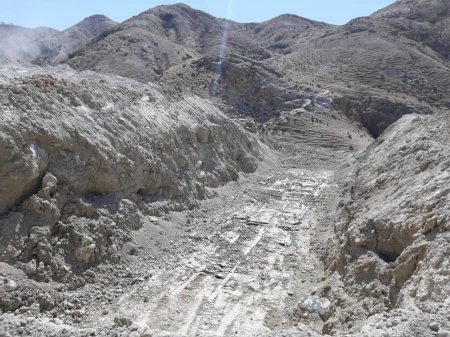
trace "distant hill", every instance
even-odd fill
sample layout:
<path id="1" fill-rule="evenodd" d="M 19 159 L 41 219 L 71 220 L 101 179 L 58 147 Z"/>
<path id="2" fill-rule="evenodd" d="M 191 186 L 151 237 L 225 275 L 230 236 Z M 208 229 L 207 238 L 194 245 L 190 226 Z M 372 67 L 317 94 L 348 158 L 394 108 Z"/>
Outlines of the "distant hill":
<path id="1" fill-rule="evenodd" d="M 42 41 L 50 36 L 60 33 L 57 30 L 45 27 L 33 29 L 26 28 L 10 24 L 0 24 L 0 60 L 12 60 L 27 61 L 32 60 L 41 54 L 40 44 L 35 41 Z"/>
<path id="2" fill-rule="evenodd" d="M 226 36 L 225 58 L 220 65 L 220 96 L 237 111 L 264 120 L 298 101 L 303 96 L 298 93 L 306 88 L 328 88 L 342 97 L 334 102 L 344 113 L 360 120 L 375 136 L 406 112 L 430 113 L 434 108 L 450 107 L 450 72 L 448 67 L 449 43 L 448 33 L 449 21 L 448 10 L 449 2 L 444 0 L 409 0 L 400 1 L 370 16 L 356 19 L 343 26 L 330 25 L 291 15 L 283 15 L 265 22 L 245 24 L 220 19 L 182 4 L 157 7 L 136 16 L 115 27 L 114 31 L 71 57 L 66 63 L 77 69 L 88 69 L 130 77 L 143 81 L 159 81 L 166 84 L 170 89 L 194 91 L 207 96 L 211 94 L 220 54 L 220 45 Z"/>
<path id="3" fill-rule="evenodd" d="M 48 62 L 57 62 L 65 59 L 71 53 L 78 49 L 86 46 L 89 41 L 100 36 L 104 32 L 114 27 L 117 23 L 102 15 L 95 15 L 85 19 L 79 23 L 63 31 L 60 31 L 46 27 L 31 29 L 13 25 L 0 24 L 0 60 L 15 61 L 34 61 L 38 58 Z"/>

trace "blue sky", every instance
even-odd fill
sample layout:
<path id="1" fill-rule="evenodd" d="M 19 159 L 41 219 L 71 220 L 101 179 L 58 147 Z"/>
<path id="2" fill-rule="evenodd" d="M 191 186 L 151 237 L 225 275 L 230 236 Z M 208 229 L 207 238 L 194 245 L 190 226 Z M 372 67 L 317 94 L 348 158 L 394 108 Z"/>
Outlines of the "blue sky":
<path id="1" fill-rule="evenodd" d="M 0 0 L 0 22 L 12 23 L 28 27 L 46 26 L 59 29 L 66 29 L 86 17 L 95 14 L 104 14 L 113 19 L 120 22 L 147 9 L 164 4 L 178 3 L 182 1 L 140 0 Z M 343 24 L 354 18 L 368 15 L 394 2 L 394 0 L 233 0 L 233 8 L 230 19 L 241 22 L 260 22 L 284 13 L 289 13 L 320 21 L 336 24 Z M 227 17 L 227 11 L 230 0 L 187 0 L 183 2 L 194 8 L 203 10 L 218 17 Z"/>

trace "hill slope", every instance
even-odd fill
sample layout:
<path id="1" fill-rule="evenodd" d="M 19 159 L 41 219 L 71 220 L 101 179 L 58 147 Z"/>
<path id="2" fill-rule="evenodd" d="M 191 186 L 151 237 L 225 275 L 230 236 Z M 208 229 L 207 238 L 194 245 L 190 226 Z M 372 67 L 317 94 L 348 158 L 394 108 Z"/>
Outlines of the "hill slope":
<path id="1" fill-rule="evenodd" d="M 29 276 L 39 280 L 64 280 L 70 282 L 73 275 L 62 265 L 67 262 L 75 273 L 95 263 L 115 258 L 108 252 L 112 244 L 118 247 L 126 240 L 126 232 L 140 228 L 139 214 L 155 215 L 165 211 L 188 208 L 210 195 L 208 188 L 216 187 L 238 178 L 240 172 L 255 172 L 262 147 L 255 138 L 228 118 L 208 101 L 192 95 L 176 96 L 163 95 L 158 87 L 92 73 L 80 75 L 59 69 L 22 68 L 20 78 L 3 70 L 0 74 L 0 103 L 2 110 L 0 132 L 0 190 L 0 261 L 17 264 L 24 270 L 34 264 L 36 267 Z M 67 233 L 68 228 L 56 228 L 63 223 L 71 223 L 91 238 L 74 236 L 71 245 L 59 251 L 46 244 L 35 246 L 30 231 L 38 231 L 37 225 L 46 233 L 34 233 L 51 242 L 60 230 Z M 107 224 L 110 240 L 86 229 L 89 224 L 100 231 Z M 39 264 L 47 266 L 45 270 L 35 271 Z M 123 224 L 116 227 L 115 220 Z M 118 240 L 114 244 L 111 234 Z"/>
<path id="2" fill-rule="evenodd" d="M 401 1 L 369 17 L 356 19 L 343 26 L 333 26 L 290 15 L 284 15 L 259 24 L 244 24 L 218 19 L 184 5 L 162 6 L 145 12 L 122 23 L 112 33 L 78 53 L 66 62 L 77 69 L 88 69 L 121 75 L 144 81 L 159 81 L 172 89 L 194 91 L 204 96 L 219 96 L 237 112 L 264 119 L 276 115 L 287 108 L 284 101 L 297 102 L 309 91 L 321 92 L 321 88 L 328 89 L 340 97 L 335 103 L 342 112 L 360 121 L 376 136 L 403 114 L 409 112 L 429 113 L 434 109 L 449 107 L 450 72 L 447 61 L 448 41 L 448 2 L 441 0 L 413 1 Z M 275 97 L 272 102 L 267 102 L 266 97 Z M 276 100 L 282 95 L 282 102 Z"/>

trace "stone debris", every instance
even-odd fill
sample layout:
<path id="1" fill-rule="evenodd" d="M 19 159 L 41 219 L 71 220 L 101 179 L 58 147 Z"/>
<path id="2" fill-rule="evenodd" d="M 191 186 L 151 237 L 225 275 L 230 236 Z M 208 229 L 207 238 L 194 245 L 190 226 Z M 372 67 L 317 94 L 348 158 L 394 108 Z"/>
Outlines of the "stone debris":
<path id="1" fill-rule="evenodd" d="M 311 313 L 317 313 L 324 322 L 327 321 L 331 314 L 331 303 L 328 299 L 324 298 L 319 298 L 315 296 L 311 297 L 310 297 L 303 302 L 303 305 L 306 310 Z"/>
<path id="2" fill-rule="evenodd" d="M 10 279 L 6 278 L 1 278 L 0 276 L 0 289 L 7 292 L 15 291 L 18 287 L 17 283 L 14 281 Z"/>

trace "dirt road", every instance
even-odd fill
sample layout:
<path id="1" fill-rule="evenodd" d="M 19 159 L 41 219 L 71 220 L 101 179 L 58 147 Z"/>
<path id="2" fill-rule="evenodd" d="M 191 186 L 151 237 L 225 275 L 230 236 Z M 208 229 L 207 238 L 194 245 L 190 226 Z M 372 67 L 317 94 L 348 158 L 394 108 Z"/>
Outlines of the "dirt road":
<path id="1" fill-rule="evenodd" d="M 139 284 L 119 298 L 109 309 L 109 314 L 97 321 L 101 330 L 111 326 L 120 318 L 126 319 L 155 336 L 260 336 L 269 332 L 293 328 L 297 325 L 291 316 L 298 302 L 307 297 L 324 277 L 319 261 L 312 248 L 312 242 L 318 231 L 318 223 L 328 202 L 327 196 L 333 187 L 333 171 L 316 164 L 326 158 L 326 151 L 316 154 L 317 148 L 307 156 L 286 157 L 280 167 L 266 167 L 242 180 L 220 189 L 218 198 L 203 202 L 201 216 L 192 215 L 192 221 L 187 230 L 190 243 L 194 244 L 191 252 L 168 264 L 143 283 Z M 294 169 L 295 161 L 304 161 L 308 158 L 308 164 Z"/>
<path id="2" fill-rule="evenodd" d="M 332 235 L 332 227 L 324 221 L 337 192 L 335 170 L 350 153 L 344 151 L 311 146 L 302 143 L 282 142 L 278 156 L 262 163 L 256 173 L 242 176 L 238 181 L 211 191 L 216 197 L 203 201 L 199 208 L 188 211 L 171 213 L 160 218 L 149 217 L 141 230 L 134 232 L 133 245 L 124 247 L 122 263 L 116 266 L 106 265 L 98 267 L 96 281 L 68 294 L 79 307 L 79 318 L 72 312 L 57 319 L 37 316 L 26 321 L 27 328 L 34 330 L 34 336 L 88 336 L 147 337 L 196 336 L 203 337 L 236 336 L 276 336 L 305 335 L 314 336 L 321 331 L 323 324 L 317 313 L 299 312 L 296 308 L 327 282 L 316 248 Z M 4 315 L 6 321 L 15 322 L 11 317 Z"/>

